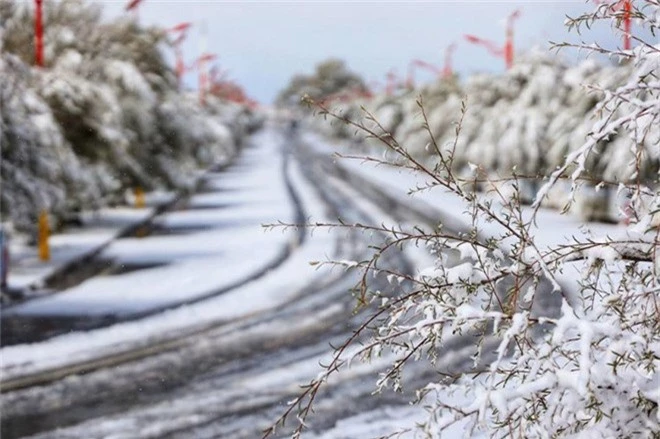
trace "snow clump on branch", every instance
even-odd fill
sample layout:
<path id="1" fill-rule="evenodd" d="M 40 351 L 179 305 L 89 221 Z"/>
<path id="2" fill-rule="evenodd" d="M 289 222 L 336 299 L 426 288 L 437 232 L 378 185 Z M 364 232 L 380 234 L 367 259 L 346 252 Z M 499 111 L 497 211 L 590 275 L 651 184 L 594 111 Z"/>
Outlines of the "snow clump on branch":
<path id="1" fill-rule="evenodd" d="M 447 142 L 447 135 L 435 131 L 441 107 L 451 100 L 422 99 L 417 105 L 426 142 L 410 145 L 396 135 L 407 133 L 405 99 L 380 99 L 378 109 L 355 121 L 343 111 L 320 104 L 321 114 L 360 133 L 386 150 L 386 158 L 370 160 L 414 170 L 430 181 L 427 190 L 442 190 L 466 204 L 468 231 L 373 228 L 387 237 L 370 260 L 356 264 L 365 273 L 359 286 L 364 301 L 378 306 L 361 330 L 370 337 L 354 336 L 338 348 L 327 373 L 346 366 L 356 354 L 367 360 L 380 356 L 396 356 L 377 382 L 378 389 L 400 390 L 406 383 L 404 371 L 410 361 L 427 361 L 439 377 L 418 389 L 418 400 L 428 412 L 427 421 L 418 426 L 428 437 L 485 436 L 499 438 L 597 437 L 602 438 L 660 438 L 660 235 L 658 177 L 660 99 L 660 47 L 640 42 L 633 51 L 601 50 L 630 60 L 624 66 L 603 68 L 589 61 L 571 69 L 545 62 L 542 57 L 513 69 L 505 76 L 491 80 L 479 77 L 467 82 L 468 104 L 461 103 L 454 142 Z M 540 243 L 536 221 L 542 200 L 563 177 L 575 188 L 585 175 L 598 187 L 605 178 L 617 179 L 622 189 L 632 193 L 633 224 L 606 237 L 576 236 L 567 242 Z M 551 174 L 532 207 L 523 207 L 520 196 L 485 196 L 468 189 L 458 171 L 472 162 L 511 175 L 513 164 L 528 172 Z M 385 252 L 408 245 L 430 247 L 437 257 L 435 265 L 397 285 L 394 295 L 384 298 L 382 290 L 372 283 Z M 617 30 L 622 16 L 615 2 L 609 2 L 569 22 L 575 26 L 609 19 Z M 632 1 L 636 26 L 656 29 L 660 6 L 657 0 Z M 301 432 L 321 381 L 312 381 L 292 404 L 303 415 L 294 437 Z M 378 122 L 378 112 L 397 106 L 402 109 L 402 122 L 391 132 Z M 594 93 L 576 91 L 582 82 Z M 612 157 L 618 157 L 618 167 L 607 165 Z M 586 45 L 583 50 L 599 50 L 597 45 Z M 542 154 L 551 145 L 556 155 Z M 471 110 L 477 122 L 468 122 Z M 521 159 L 532 162 L 523 169 Z"/>

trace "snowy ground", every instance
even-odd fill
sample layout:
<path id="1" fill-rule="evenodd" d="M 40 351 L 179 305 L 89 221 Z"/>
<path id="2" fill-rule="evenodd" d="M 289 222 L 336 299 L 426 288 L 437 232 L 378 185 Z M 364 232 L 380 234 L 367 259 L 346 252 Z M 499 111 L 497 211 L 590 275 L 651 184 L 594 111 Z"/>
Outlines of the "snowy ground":
<path id="1" fill-rule="evenodd" d="M 11 263 L 8 278 L 8 289 L 16 289 L 35 288 L 40 287 L 44 280 L 61 267 L 84 256 L 110 242 L 118 236 L 127 228 L 150 217 L 153 213 L 153 208 L 137 209 L 122 207 L 118 208 L 106 208 L 83 214 L 84 228 L 52 235 L 49 240 L 51 259 L 46 262 L 40 261 L 35 247 L 25 245 L 19 242 L 10 242 Z"/>
<path id="2" fill-rule="evenodd" d="M 341 166 L 367 179 L 403 202 L 408 204 L 413 203 L 418 207 L 431 212 L 447 226 L 459 229 L 465 225 L 469 217 L 466 213 L 470 207 L 462 200 L 441 188 L 419 191 L 409 194 L 411 188 L 426 187 L 429 183 L 429 178 L 423 175 L 358 159 L 341 159 Z M 586 236 L 601 236 L 622 231 L 624 226 L 601 223 L 585 223 L 575 216 L 546 208 L 541 208 L 536 218 L 536 222 L 532 229 L 531 233 L 539 244 L 547 247 L 569 242 L 573 237 L 582 238 Z M 305 136 L 305 142 L 320 153 L 331 154 L 334 150 L 346 155 L 356 154 L 350 150 L 350 143 L 329 144 L 322 136 L 309 132 Z M 501 231 L 493 224 L 484 224 L 479 226 L 486 229 L 494 236 Z M 527 206 L 523 208 L 524 219 L 528 220 L 532 214 L 532 208 Z"/>
<path id="3" fill-rule="evenodd" d="M 274 259 L 290 237 L 281 233 L 263 233 L 261 224 L 279 220 L 292 222 L 293 214 L 281 172 L 282 155 L 276 150 L 281 146 L 277 139 L 267 140 L 256 138 L 255 147 L 247 149 L 237 162 L 238 166 L 249 166 L 249 171 L 238 174 L 208 174 L 205 179 L 214 192 L 192 197 L 190 209 L 165 213 L 154 220 L 156 224 L 175 233 L 179 230 L 203 230 L 193 233 L 128 238 L 114 241 L 99 256 L 120 265 L 166 264 L 162 266 L 116 275 L 95 277 L 60 293 L 11 308 L 5 315 L 107 315 L 128 314 L 145 311 L 210 293 L 245 278 Z"/>
<path id="4" fill-rule="evenodd" d="M 333 352 L 328 343 L 340 344 L 363 318 L 351 313 L 356 302 L 347 291 L 357 279 L 343 270 L 309 266 L 309 262 L 336 259 L 359 260 L 376 237 L 343 230 L 317 230 L 301 242 L 294 239 L 296 229 L 263 231 L 261 223 L 296 222 L 293 206 L 297 200 L 309 222 L 343 220 L 376 224 L 419 221 L 408 205 L 461 222 L 462 205 L 444 195 L 424 195 L 413 201 L 404 192 L 415 181 L 396 171 L 342 163 L 345 168 L 375 183 L 405 204 L 392 208 L 390 201 L 368 198 L 353 184 L 333 174 L 328 145 L 315 138 L 294 147 L 292 139 L 268 129 L 252 139 L 254 146 L 246 150 L 236 165 L 212 177 L 186 208 L 159 217 L 157 223 L 181 233 L 117 240 L 104 251 L 104 256 L 126 264 L 163 263 L 167 265 L 114 276 L 99 276 L 52 297 L 33 301 L 11 310 L 18 315 L 129 312 L 201 296 L 257 269 L 284 247 L 291 250 L 285 260 L 273 270 L 216 296 L 137 320 L 90 331 L 63 335 L 38 343 L 1 348 L 3 381 L 151 346 L 173 339 L 176 343 L 140 359 L 4 394 L 3 437 L 20 437 L 35 433 L 42 438 L 196 437 L 255 438 L 285 409 L 283 403 L 298 394 L 299 386 L 320 373 L 319 363 Z M 357 364 L 335 376 L 320 396 L 315 416 L 310 419 L 309 437 L 326 438 L 371 437 L 407 428 L 424 418 L 423 408 L 407 406 L 412 393 L 373 396 L 376 374 L 385 367 L 385 359 L 368 364 Z M 550 243 L 580 231 L 578 220 L 543 212 L 540 229 Z M 450 371 L 466 366 L 474 349 L 468 336 L 447 344 L 440 365 Z M 413 249 L 386 263 L 416 269 L 429 265 L 429 256 L 419 249 Z M 434 379 L 434 370 L 421 362 L 410 369 L 406 378 L 411 388 Z M 593 228 L 600 232 L 617 229 L 599 225 Z M 282 166 L 289 153 L 295 158 L 286 167 Z"/>
<path id="5" fill-rule="evenodd" d="M 122 264 L 159 262 L 167 265 L 113 276 L 97 276 L 63 292 L 10 308 L 4 316 L 100 315 L 139 312 L 194 298 L 223 288 L 246 278 L 270 262 L 293 241 L 291 233 L 279 231 L 265 232 L 261 224 L 293 220 L 293 208 L 283 180 L 281 162 L 283 155 L 277 151 L 282 145 L 282 138 L 256 138 L 254 148 L 248 149 L 236 165 L 250 164 L 254 172 L 214 175 L 209 178 L 219 192 L 192 197 L 191 203 L 196 209 L 199 198 L 206 201 L 205 208 L 212 196 L 220 207 L 229 201 L 234 206 L 241 198 L 239 192 L 244 192 L 247 205 L 229 209 L 223 207 L 168 213 L 158 218 L 158 222 L 185 227 L 198 225 L 202 221 L 211 229 L 180 235 L 121 239 L 113 243 L 101 255 Z M 21 374 L 31 370 L 26 361 L 37 367 L 52 367 L 62 361 L 76 361 L 86 357 L 81 352 L 98 351 L 109 346 L 145 339 L 162 330 L 191 322 L 203 323 L 205 319 L 228 319 L 269 306 L 269 301 L 250 289 L 220 296 L 217 300 L 203 303 L 196 307 L 178 309 L 156 317 L 151 321 L 140 321 L 81 334 L 72 334 L 41 343 L 2 349 L 3 369 L 6 375 L 19 362 Z M 244 190 L 221 191 L 230 187 L 244 186 Z M 231 184 L 223 184 L 223 178 L 231 180 Z M 190 213 L 187 223 L 181 218 Z M 300 265 L 305 259 L 295 261 Z M 216 222 L 209 222 L 215 216 Z"/>

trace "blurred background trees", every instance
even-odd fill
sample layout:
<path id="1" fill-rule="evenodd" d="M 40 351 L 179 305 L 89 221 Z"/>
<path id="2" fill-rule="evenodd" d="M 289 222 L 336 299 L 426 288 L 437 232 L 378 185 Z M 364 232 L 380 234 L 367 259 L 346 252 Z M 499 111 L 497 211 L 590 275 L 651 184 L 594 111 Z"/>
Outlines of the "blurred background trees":
<path id="1" fill-rule="evenodd" d="M 125 190 L 138 186 L 146 190 L 161 188 L 181 188 L 193 183 L 193 169 L 211 165 L 221 159 L 235 153 L 241 130 L 239 126 L 246 108 L 212 98 L 205 109 L 199 105 L 196 94 L 179 92 L 174 71 L 167 63 L 163 53 L 169 44 L 164 29 L 140 26 L 133 18 L 123 17 L 109 21 L 102 20 L 102 5 L 77 0 L 44 3 L 45 36 L 44 40 L 45 68 L 34 67 L 34 11 L 28 2 L 0 2 L 0 139 L 2 143 L 2 217 L 16 228 L 31 234 L 34 230 L 37 213 L 45 208 L 57 219 L 69 215 L 74 210 L 94 208 L 122 201 Z"/>
<path id="2" fill-rule="evenodd" d="M 277 100 L 277 104 L 284 105 L 295 105 L 299 103 L 302 95 L 308 95 L 315 100 L 320 100 L 325 99 L 345 93 L 348 94 L 358 94 L 368 92 L 368 89 L 363 79 L 357 74 L 349 70 L 345 63 L 339 59 L 331 58 L 321 62 L 317 65 L 314 72 L 310 75 L 301 74 L 293 76 L 288 85 L 279 94 Z"/>

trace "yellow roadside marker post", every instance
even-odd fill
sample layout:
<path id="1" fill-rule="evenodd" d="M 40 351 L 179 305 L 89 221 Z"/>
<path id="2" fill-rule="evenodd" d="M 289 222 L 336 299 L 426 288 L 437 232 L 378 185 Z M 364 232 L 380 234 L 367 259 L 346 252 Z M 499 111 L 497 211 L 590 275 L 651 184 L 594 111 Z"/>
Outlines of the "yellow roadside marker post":
<path id="1" fill-rule="evenodd" d="M 145 195 L 143 190 L 141 187 L 137 187 L 134 189 L 135 203 L 135 207 L 138 208 L 144 208 L 146 204 L 145 201 Z"/>
<path id="2" fill-rule="evenodd" d="M 38 227 L 38 245 L 39 259 L 42 261 L 50 261 L 50 253 L 49 240 L 50 230 L 48 218 L 48 214 L 46 210 L 42 210 L 39 216 Z"/>

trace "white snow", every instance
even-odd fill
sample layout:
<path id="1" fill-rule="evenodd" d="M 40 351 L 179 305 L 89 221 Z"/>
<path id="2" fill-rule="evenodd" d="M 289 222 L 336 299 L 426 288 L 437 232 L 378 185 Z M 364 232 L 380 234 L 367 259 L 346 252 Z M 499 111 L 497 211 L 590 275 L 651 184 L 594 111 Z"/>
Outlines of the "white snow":
<path id="1" fill-rule="evenodd" d="M 259 151 L 238 160 L 239 164 L 254 157 L 261 157 L 258 162 L 252 160 L 251 171 L 232 176 L 215 176 L 213 180 L 219 184 L 236 182 L 238 194 L 256 192 L 261 198 L 255 197 L 252 204 L 222 208 L 168 212 L 154 219 L 155 224 L 176 229 L 181 228 L 205 226 L 214 227 L 213 231 L 179 235 L 119 239 L 103 251 L 100 257 L 120 264 L 141 263 L 167 263 L 168 265 L 119 275 L 94 277 L 70 289 L 11 308 L 7 314 L 34 315 L 107 315 L 140 312 L 190 299 L 217 291 L 248 277 L 274 260 L 292 238 L 280 232 L 264 233 L 261 223 L 293 222 L 293 209 L 281 172 L 280 138 L 273 135 L 269 137 L 261 135 L 254 139 Z M 89 246 L 98 245 L 97 240 L 84 240 Z M 69 245 L 76 240 L 66 236 Z M 101 236 L 108 241 L 114 235 Z M 107 219 L 117 220 L 121 214 Z M 53 266 L 60 262 L 54 258 Z"/>
<path id="2" fill-rule="evenodd" d="M 145 220 L 153 213 L 153 209 L 109 208 L 105 208 L 94 212 L 87 212 L 82 215 L 83 224 L 87 225 L 83 228 L 65 233 L 52 235 L 49 240 L 51 256 L 50 261 L 40 261 L 35 246 L 27 246 L 17 241 L 10 241 L 10 248 L 11 262 L 8 277 L 8 287 L 20 289 L 31 287 L 39 287 L 47 277 L 64 265 L 74 261 L 108 243 L 114 239 L 126 229 L 136 223 Z"/>
<path id="3" fill-rule="evenodd" d="M 354 159 L 344 159 L 339 162 L 341 166 L 367 179 L 390 195 L 405 203 L 410 203 L 436 216 L 447 227 L 461 230 L 470 224 L 469 205 L 455 195 L 440 187 L 416 192 L 411 195 L 407 194 L 411 188 L 423 187 L 429 184 L 429 178 L 425 175 Z M 591 235 L 604 235 L 624 230 L 623 226 L 600 223 L 586 223 L 577 217 L 562 214 L 555 210 L 541 208 L 536 218 L 537 222 L 531 231 L 538 244 L 545 248 L 567 242 L 573 237 L 581 238 Z M 306 132 L 305 140 L 312 147 L 325 154 L 331 154 L 336 151 L 322 137 Z M 489 232 L 491 236 L 497 236 L 503 232 L 495 224 L 482 223 L 478 225 Z M 523 207 L 524 218 L 529 221 L 533 211 L 531 207 Z M 340 152 L 345 152 L 346 145 L 339 145 Z"/>
<path id="4" fill-rule="evenodd" d="M 181 307 L 138 321 L 124 323 L 86 332 L 63 335 L 38 343 L 0 348 L 2 359 L 2 375 L 6 378 L 84 360 L 135 345 L 149 344 L 154 338 L 179 334 L 183 328 L 214 322 L 226 322 L 267 311 L 294 299 L 314 279 L 328 278 L 329 269 L 309 266 L 309 261 L 326 259 L 337 238 L 335 233 L 315 233 L 293 252 L 283 265 L 254 281 L 214 298 L 195 304 Z M 124 307 L 140 307 L 145 300 L 163 302 L 180 298 L 184 291 L 198 294 L 223 286 L 229 277 L 238 277 L 240 270 L 255 270 L 256 260 L 267 261 L 268 253 L 275 248 L 274 243 L 287 243 L 291 238 L 292 231 L 285 233 L 278 230 L 264 232 L 259 224 L 254 224 L 253 234 L 247 233 L 233 243 L 235 255 L 193 258 L 165 267 L 137 272 L 115 277 L 132 280 L 93 280 L 44 301 L 33 301 L 13 310 L 17 313 L 27 313 L 58 306 L 58 312 L 77 306 L 81 308 L 84 303 L 120 310 Z M 310 218 L 325 220 L 324 205 L 293 166 L 290 172 L 296 188 L 303 200 Z M 264 148 L 264 162 L 272 162 L 275 151 L 267 155 L 268 149 L 278 149 L 281 139 L 269 132 L 254 141 Z M 91 293 L 92 285 L 104 285 L 107 291 Z M 152 248 L 153 253 L 162 253 L 169 245 L 163 244 L 162 248 Z M 273 193 L 276 181 L 266 180 Z M 272 240 L 273 246 L 264 245 L 265 240 Z M 137 281 L 142 282 L 142 288 L 134 286 Z M 174 256 L 178 246 L 172 244 Z M 218 245 L 218 252 L 223 253 L 222 245 Z M 128 255 L 134 249 L 125 249 Z M 252 263 L 246 264 L 246 257 Z"/>

